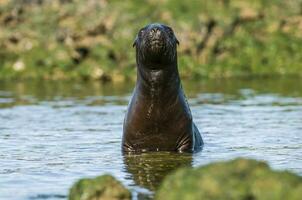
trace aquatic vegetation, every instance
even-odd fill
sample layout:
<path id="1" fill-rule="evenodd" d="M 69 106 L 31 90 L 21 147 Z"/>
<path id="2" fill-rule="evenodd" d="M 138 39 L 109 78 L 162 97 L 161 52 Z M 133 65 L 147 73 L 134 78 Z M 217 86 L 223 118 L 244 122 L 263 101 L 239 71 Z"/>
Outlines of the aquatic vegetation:
<path id="1" fill-rule="evenodd" d="M 0 2 L 0 79 L 9 79 L 13 78 L 24 79 L 31 78 L 54 79 L 93 79 L 123 81 L 135 78 L 135 52 L 131 46 L 136 33 L 143 26 L 152 22 L 161 22 L 172 26 L 176 33 L 180 42 L 179 51 L 179 65 L 182 76 L 187 78 L 214 77 L 276 76 L 285 75 L 302 76 L 302 69 L 302 4 L 301 0 L 283 1 L 265 0 L 245 1 L 236 0 L 198 1 L 186 2 L 171 0 L 142 1 L 92 0 L 44 0 L 40 1 L 28 0 L 8 0 Z"/>

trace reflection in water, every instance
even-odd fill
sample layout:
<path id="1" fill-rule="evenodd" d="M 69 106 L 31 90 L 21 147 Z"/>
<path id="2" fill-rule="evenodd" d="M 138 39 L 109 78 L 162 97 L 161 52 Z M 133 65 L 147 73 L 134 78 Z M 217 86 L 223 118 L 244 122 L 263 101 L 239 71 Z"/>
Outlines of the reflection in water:
<path id="1" fill-rule="evenodd" d="M 236 157 L 250 157 L 258 159 L 267 160 L 273 168 L 290 170 L 302 175 L 302 133 L 302 79 L 286 78 L 288 79 L 220 80 L 201 80 L 189 82 L 183 82 L 195 123 L 203 134 L 205 145 L 202 154 L 187 155 L 183 154 L 167 154 L 157 153 L 151 154 L 121 155 L 122 125 L 127 105 L 135 83 L 119 84 L 107 84 L 103 85 L 99 82 L 38 81 L 20 82 L 0 82 L 0 199 L 10 199 L 19 200 L 30 199 L 41 200 L 45 199 L 58 200 L 66 199 L 68 189 L 75 180 L 85 177 L 93 177 L 107 173 L 112 174 L 133 191 L 137 199 L 148 199 L 153 198 L 149 191 L 154 191 L 166 174 L 180 166 L 199 166 L 215 161 L 219 161 Z"/>
<path id="2" fill-rule="evenodd" d="M 55 199 L 66 199 L 67 197 L 66 195 L 52 194 L 41 194 L 43 195 L 38 195 L 30 197 L 29 199 L 32 200 L 38 200 L 36 199 L 40 200 L 42 200 L 46 199 L 44 200 Z"/>
<path id="3" fill-rule="evenodd" d="M 22 81 L 18 82 L 2 81 L 0 79 L 0 108 L 16 106 L 17 105 L 29 105 L 38 104 L 42 102 L 48 103 L 52 101 L 59 102 L 64 105 L 68 105 L 76 103 L 75 101 L 84 101 L 85 104 L 94 105 L 101 105 L 113 102 L 119 104 L 119 105 L 127 103 L 128 100 L 121 98 L 125 95 L 129 95 L 133 88 L 134 83 L 130 84 L 103 84 L 97 81 L 78 82 L 66 81 Z"/>
<path id="4" fill-rule="evenodd" d="M 180 167 L 192 167 L 192 155 L 190 154 L 171 153 L 163 152 L 155 152 L 153 153 L 131 154 L 124 155 L 124 161 L 126 168 L 126 172 L 130 173 L 136 185 L 146 188 L 154 192 L 160 184 L 163 178 L 168 174 Z"/>
<path id="5" fill-rule="evenodd" d="M 32 81 L 18 82 L 0 81 L 0 107 L 9 107 L 17 105 L 30 105 L 39 103 L 42 101 L 64 101 L 68 100 L 72 102 L 87 99 L 90 101 L 90 105 L 101 105 L 107 103 L 114 102 L 123 105 L 127 104 L 127 100 L 120 98 L 126 95 L 130 95 L 134 87 L 134 83 L 132 82 L 125 84 L 102 84 L 97 81 L 89 82 L 56 81 Z M 252 80 L 243 79 L 201 80 L 195 81 L 183 82 L 184 89 L 187 96 L 195 98 L 196 96 L 201 94 L 204 95 L 211 94 L 211 97 L 199 103 L 209 103 L 222 104 L 233 99 L 241 99 L 252 95 L 269 93 L 270 94 L 277 94 L 282 96 L 295 97 L 302 97 L 302 92 L 301 87 L 302 83 L 302 79 L 296 78 L 283 78 L 281 79 L 250 79 Z"/>

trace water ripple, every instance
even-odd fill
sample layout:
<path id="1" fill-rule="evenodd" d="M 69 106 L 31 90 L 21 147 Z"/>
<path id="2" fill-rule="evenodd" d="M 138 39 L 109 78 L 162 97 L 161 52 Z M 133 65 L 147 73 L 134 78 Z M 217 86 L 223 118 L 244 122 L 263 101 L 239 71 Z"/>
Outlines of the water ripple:
<path id="1" fill-rule="evenodd" d="M 174 169 L 180 164 L 198 166 L 206 164 L 210 162 L 224 160 L 236 157 L 249 157 L 267 161 L 276 169 L 287 169 L 302 175 L 302 116 L 302 94 L 297 96 L 297 90 L 293 91 L 292 95 L 287 92 L 271 90 L 263 92 L 252 84 L 245 84 L 242 88 L 235 85 L 229 88 L 230 91 L 212 89 L 212 88 L 192 89 L 194 93 L 189 99 L 194 120 L 201 131 L 205 142 L 204 151 L 190 157 L 178 159 L 172 155 L 148 155 L 124 157 L 121 153 L 122 124 L 128 101 L 130 97 L 128 88 L 117 89 L 103 88 L 104 93 L 99 92 L 99 86 L 90 90 L 80 84 L 76 88 L 77 93 L 72 85 L 64 91 L 57 90 L 55 86 L 48 94 L 41 88 L 36 91 L 27 90 L 20 92 L 15 91 L 12 85 L 9 89 L 0 87 L 0 186 L 0 199 L 31 199 L 35 200 L 52 199 L 66 199 L 68 189 L 75 180 L 84 177 L 92 177 L 102 174 L 108 173 L 112 174 L 133 191 L 136 197 L 152 196 L 152 191 L 166 173 Z M 164 160 L 173 159 L 177 166 L 163 164 Z M 191 93 L 189 89 L 185 92 Z"/>

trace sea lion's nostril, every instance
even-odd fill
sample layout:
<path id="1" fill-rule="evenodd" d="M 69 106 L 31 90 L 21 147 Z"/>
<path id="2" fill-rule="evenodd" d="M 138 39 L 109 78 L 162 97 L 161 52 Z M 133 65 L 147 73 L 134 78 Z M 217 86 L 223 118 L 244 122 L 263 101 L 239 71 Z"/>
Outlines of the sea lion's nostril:
<path id="1" fill-rule="evenodd" d="M 159 28 L 157 27 L 155 27 L 150 30 L 155 33 L 155 32 L 159 31 Z"/>

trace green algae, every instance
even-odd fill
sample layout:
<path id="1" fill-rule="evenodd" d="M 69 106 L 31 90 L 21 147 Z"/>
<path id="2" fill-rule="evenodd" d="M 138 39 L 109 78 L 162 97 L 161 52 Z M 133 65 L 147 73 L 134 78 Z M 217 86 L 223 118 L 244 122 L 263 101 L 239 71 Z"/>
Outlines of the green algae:
<path id="1" fill-rule="evenodd" d="M 247 159 L 236 159 L 231 161 L 214 163 L 195 169 L 186 168 L 180 169 L 167 177 L 163 182 L 159 190 L 156 194 L 156 199 L 175 200 L 192 200 L 203 199 L 207 200 L 214 199 L 228 199 L 245 200 L 249 199 L 258 200 L 267 200 L 271 199 L 278 200 L 286 199 L 293 200 L 297 200 L 301 198 L 302 194 L 302 178 L 292 173 L 285 171 L 274 171 L 264 162 Z"/>
<path id="2" fill-rule="evenodd" d="M 131 194 L 129 190 L 128 190 L 119 182 L 113 177 L 109 175 L 102 175 L 104 176 L 100 176 L 93 179 L 82 179 L 78 181 L 74 184 L 70 190 L 69 196 L 68 199 L 71 200 L 130 200 L 131 198 Z"/>
<path id="3" fill-rule="evenodd" d="M 140 1 L 95 1 L 73 0 L 65 1 L 59 0 L 47 1 L 37 1 L 7 0 L 0 4 L 0 79 L 27 79 L 31 78 L 50 79 L 95 79 L 119 81 L 135 79 L 135 52 L 132 47 L 132 43 L 138 30 L 145 25 L 152 22 L 160 22 L 165 23 L 173 27 L 180 42 L 179 51 L 179 67 L 181 75 L 185 78 L 245 77 L 290 76 L 302 76 L 302 69 L 302 7 L 301 0 L 283 1 L 278 0 L 232 1 L 223 0 L 211 1 L 202 0 L 189 2 L 172 0 Z"/>

